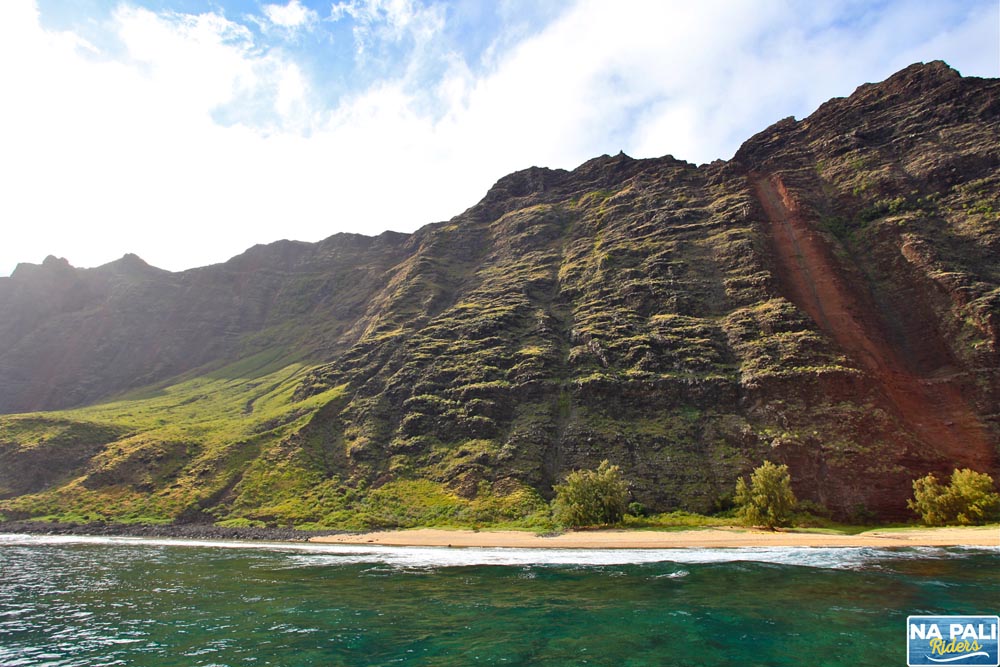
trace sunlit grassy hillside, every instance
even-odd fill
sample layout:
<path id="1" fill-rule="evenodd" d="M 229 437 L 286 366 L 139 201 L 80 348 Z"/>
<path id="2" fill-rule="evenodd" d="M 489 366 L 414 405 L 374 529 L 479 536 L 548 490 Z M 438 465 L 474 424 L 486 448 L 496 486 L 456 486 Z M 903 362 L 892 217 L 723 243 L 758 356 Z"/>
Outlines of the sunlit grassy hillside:
<path id="1" fill-rule="evenodd" d="M 23 463 L 27 449 L 36 451 L 36 462 L 66 460 L 63 452 L 75 450 L 82 468 L 47 469 L 40 479 L 12 466 L 0 471 L 0 492 L 6 495 L 27 490 L 23 486 L 55 486 L 51 490 L 0 502 L 0 508 L 8 512 L 73 519 L 162 522 L 197 513 L 235 492 L 247 467 L 302 430 L 318 410 L 344 392 L 341 386 L 299 401 L 292 395 L 303 374 L 310 369 L 300 364 L 283 365 L 280 354 L 269 353 L 257 356 L 206 375 L 108 403 L 76 410 L 10 416 L 0 419 L 0 457 Z"/>
<path id="2" fill-rule="evenodd" d="M 346 397 L 344 385 L 302 399 L 294 392 L 311 367 L 283 362 L 281 353 L 262 354 L 202 376 L 91 407 L 64 411 L 0 417 L 0 463 L 1 511 L 8 517 L 77 521 L 164 523 L 176 521 L 213 521 L 228 525 L 285 525 L 303 527 L 362 528 L 375 526 L 472 525 L 506 519 L 525 526 L 546 518 L 546 504 L 526 487 L 497 498 L 488 488 L 474 501 L 462 499 L 439 484 L 422 478 L 399 479 L 372 489 L 347 483 L 343 436 L 326 420 L 312 421 L 320 411 L 339 412 Z"/>

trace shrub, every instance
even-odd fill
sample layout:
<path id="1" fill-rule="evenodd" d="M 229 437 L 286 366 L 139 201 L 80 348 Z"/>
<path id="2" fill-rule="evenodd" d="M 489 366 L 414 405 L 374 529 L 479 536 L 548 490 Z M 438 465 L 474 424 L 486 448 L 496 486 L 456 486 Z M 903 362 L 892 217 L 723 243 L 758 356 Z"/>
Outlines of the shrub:
<path id="1" fill-rule="evenodd" d="M 923 523 L 931 526 L 952 524 L 969 525 L 986 523 L 1000 518 L 1000 495 L 994 489 L 994 481 L 990 475 L 967 469 L 956 469 L 952 472 L 950 485 L 941 485 L 933 473 L 913 481 L 914 498 L 908 501 L 908 507 L 919 515 Z"/>
<path id="2" fill-rule="evenodd" d="M 647 516 L 647 511 L 645 507 L 642 503 L 636 502 L 632 502 L 628 504 L 628 514 L 629 514 L 635 517 L 643 517 Z"/>
<path id="3" fill-rule="evenodd" d="M 619 467 L 604 460 L 596 470 L 575 471 L 569 474 L 564 483 L 555 486 L 556 496 L 553 502 L 555 518 L 562 525 L 576 527 L 619 524 L 626 513 L 626 503 L 628 495 L 627 485 L 621 476 Z"/>
<path id="4" fill-rule="evenodd" d="M 824 518 L 830 518 L 830 512 L 828 508 L 817 502 L 810 500 L 799 500 L 794 509 L 795 513 Z"/>
<path id="5" fill-rule="evenodd" d="M 747 526 L 763 526 L 773 531 L 776 526 L 787 523 L 796 504 L 796 500 L 791 488 L 790 476 L 787 465 L 776 465 L 767 460 L 752 472 L 749 486 L 743 477 L 737 481 L 734 501 L 737 507 L 737 517 Z"/>

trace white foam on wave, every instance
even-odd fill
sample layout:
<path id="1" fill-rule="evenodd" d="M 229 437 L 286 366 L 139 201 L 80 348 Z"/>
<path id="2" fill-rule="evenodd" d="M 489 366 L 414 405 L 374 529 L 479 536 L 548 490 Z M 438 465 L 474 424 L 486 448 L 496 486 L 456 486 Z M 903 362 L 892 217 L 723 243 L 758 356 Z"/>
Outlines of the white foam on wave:
<path id="1" fill-rule="evenodd" d="M 1000 555 L 1000 547 L 963 547 L 959 549 L 924 547 L 894 549 L 861 547 L 756 547 L 710 548 L 612 549 L 515 548 L 499 547 L 413 547 L 401 546 L 295 543 L 61 535 L 28 535 L 0 534 L 0 549 L 6 546 L 76 545 L 80 544 L 237 549 L 289 553 L 289 566 L 329 566 L 373 563 L 402 568 L 485 566 L 604 566 L 655 563 L 695 564 L 749 562 L 833 569 L 853 569 L 872 565 L 884 560 L 958 558 L 985 552 Z"/>

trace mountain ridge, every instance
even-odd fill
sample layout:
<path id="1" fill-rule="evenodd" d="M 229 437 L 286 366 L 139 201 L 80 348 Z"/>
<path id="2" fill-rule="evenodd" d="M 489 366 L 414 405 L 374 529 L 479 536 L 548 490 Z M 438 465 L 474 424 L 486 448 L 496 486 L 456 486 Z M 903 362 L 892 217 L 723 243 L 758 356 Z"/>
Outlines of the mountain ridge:
<path id="1" fill-rule="evenodd" d="M 878 84 L 863 84 L 849 97 L 829 100 L 803 120 L 784 119 L 746 140 L 732 159 L 697 166 L 669 156 L 646 159 L 604 155 L 568 171 L 532 167 L 500 178 L 479 202 L 451 220 L 427 225 L 410 234 L 336 235 L 316 243 L 285 241 L 256 246 L 219 265 L 166 273 L 131 255 L 94 269 L 74 269 L 58 258 L 19 267 L 0 287 L 0 412 L 63 411 L 0 418 L 0 462 L 16 473 L 0 473 L 0 512 L 13 517 L 44 515 L 63 504 L 113 519 L 216 520 L 339 527 L 530 519 L 541 515 L 552 487 L 567 471 L 611 459 L 631 477 L 633 498 L 655 510 L 725 508 L 735 479 L 765 457 L 790 464 L 799 494 L 843 518 L 902 518 L 913 477 L 958 466 L 1000 473 L 1000 230 L 1000 81 L 962 77 L 942 62 L 912 65 Z M 26 483 L 44 449 L 51 449 L 54 473 Z"/>

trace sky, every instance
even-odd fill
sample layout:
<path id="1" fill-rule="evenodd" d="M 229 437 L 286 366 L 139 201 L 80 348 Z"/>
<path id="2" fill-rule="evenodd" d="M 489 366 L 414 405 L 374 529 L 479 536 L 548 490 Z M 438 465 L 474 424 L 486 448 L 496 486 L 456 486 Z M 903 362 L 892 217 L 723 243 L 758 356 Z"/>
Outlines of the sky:
<path id="1" fill-rule="evenodd" d="M 742 142 L 784 116 L 805 117 L 830 97 L 849 95 L 861 83 L 879 81 L 913 62 L 943 59 L 965 75 L 1000 77 L 1000 1 L 830 0 L 601 0 L 360 0 L 267 2 L 258 0 L 1 0 L 0 10 L 0 276 L 8 276 L 19 262 L 38 263 L 50 253 L 80 267 L 97 266 L 133 252 L 155 266 L 175 271 L 224 261 L 253 245 L 286 238 L 314 242 L 338 232 L 412 231 L 427 223 L 449 219 L 475 204 L 500 177 L 531 166 L 571 169 L 594 156 L 623 152 L 638 158 L 670 155 L 698 164 L 731 157 Z"/>

